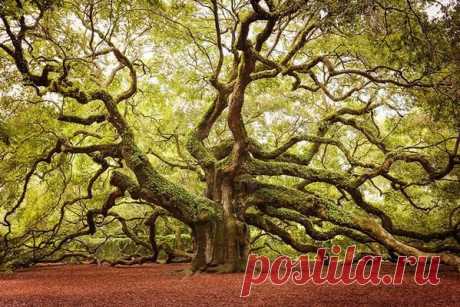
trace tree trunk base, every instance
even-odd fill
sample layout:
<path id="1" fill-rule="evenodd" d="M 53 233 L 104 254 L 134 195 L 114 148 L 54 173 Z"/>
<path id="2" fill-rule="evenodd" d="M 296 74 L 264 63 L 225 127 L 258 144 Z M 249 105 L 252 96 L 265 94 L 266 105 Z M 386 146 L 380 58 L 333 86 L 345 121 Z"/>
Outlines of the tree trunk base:
<path id="1" fill-rule="evenodd" d="M 192 262 L 191 270 L 195 272 L 204 272 L 227 273 L 240 272 L 244 271 L 247 259 L 249 247 L 249 242 L 245 225 L 240 223 L 230 223 L 221 221 L 219 222 L 211 222 L 204 224 L 196 225 L 193 230 L 194 244 L 195 253 Z"/>

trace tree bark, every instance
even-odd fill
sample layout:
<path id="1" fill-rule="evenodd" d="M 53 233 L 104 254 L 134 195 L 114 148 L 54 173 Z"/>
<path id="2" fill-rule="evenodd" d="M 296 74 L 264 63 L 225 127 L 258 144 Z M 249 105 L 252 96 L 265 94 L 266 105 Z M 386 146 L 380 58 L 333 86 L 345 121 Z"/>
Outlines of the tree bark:
<path id="1" fill-rule="evenodd" d="M 192 235 L 194 242 L 194 249 L 195 253 L 192 262 L 192 271 L 236 272 L 242 271 L 245 267 L 249 249 L 249 234 L 247 230 L 247 225 L 240 221 L 236 216 L 237 212 L 236 203 L 233 193 L 233 182 L 228 178 L 222 180 L 214 181 L 219 187 L 212 187 L 213 192 L 214 201 L 218 202 L 222 207 L 223 213 L 221 217 L 204 223 L 196 223 L 192 229 Z"/>

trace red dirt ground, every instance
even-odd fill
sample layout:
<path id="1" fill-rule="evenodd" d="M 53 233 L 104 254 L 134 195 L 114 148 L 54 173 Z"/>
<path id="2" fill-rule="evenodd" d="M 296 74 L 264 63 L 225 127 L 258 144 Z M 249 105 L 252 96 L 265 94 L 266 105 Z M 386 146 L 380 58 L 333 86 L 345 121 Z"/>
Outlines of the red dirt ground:
<path id="1" fill-rule="evenodd" d="M 115 268 L 106 266 L 84 265 L 42 266 L 10 274 L 0 274 L 0 306 L 180 306 L 300 306 L 354 306 L 358 305 L 389 306 L 460 306 L 460 274 L 447 268 L 440 271 L 441 284 L 434 286 L 417 286 L 413 281 L 413 274 L 407 272 L 403 286 L 362 286 L 356 285 L 346 286 L 314 285 L 310 283 L 303 286 L 296 286 L 290 283 L 278 287 L 267 283 L 253 288 L 250 298 L 245 299 L 239 298 L 243 274 L 199 274 L 186 277 L 182 270 L 187 269 L 186 265 L 172 264 L 174 265 L 149 265 Z M 385 267 L 383 271 L 392 273 L 392 267 Z"/>

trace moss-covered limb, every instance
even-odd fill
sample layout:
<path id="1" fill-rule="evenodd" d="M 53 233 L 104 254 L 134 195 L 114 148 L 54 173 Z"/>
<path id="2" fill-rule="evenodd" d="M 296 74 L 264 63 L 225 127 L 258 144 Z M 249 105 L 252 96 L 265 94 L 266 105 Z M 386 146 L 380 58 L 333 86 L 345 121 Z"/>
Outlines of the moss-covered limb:
<path id="1" fill-rule="evenodd" d="M 277 211 L 282 208 L 296 211 L 301 214 L 307 216 L 315 216 L 339 226 L 348 228 L 364 234 L 383 245 L 389 249 L 405 255 L 414 255 L 427 254 L 424 250 L 429 251 L 430 247 L 418 243 L 413 246 L 394 236 L 399 235 L 407 238 L 409 237 L 434 243 L 438 240 L 447 238 L 453 235 L 451 232 L 426 234 L 410 231 L 404 231 L 396 229 L 388 229 L 378 222 L 378 218 L 364 210 L 360 213 L 354 213 L 345 211 L 334 202 L 293 189 L 246 180 L 245 182 L 248 186 L 249 196 L 245 199 L 248 206 L 253 205 L 263 208 L 267 206 L 275 207 Z M 445 263 L 451 264 L 455 262 L 449 254 L 438 252 L 436 253 L 443 256 Z M 432 251 L 445 251 L 440 244 L 439 248 L 431 247 Z M 291 217 L 284 216 L 284 218 L 290 219 Z"/>
<path id="2" fill-rule="evenodd" d="M 197 222 L 209 220 L 215 218 L 220 214 L 218 206 L 210 200 L 202 197 L 196 196 L 177 185 L 164 178 L 151 168 L 139 169 L 142 165 L 134 169 L 137 176 L 137 181 L 142 183 L 139 185 L 126 175 L 119 172 L 114 172 L 112 176 L 111 183 L 119 188 L 129 192 L 130 196 L 135 199 L 141 199 L 159 206 L 170 212 L 172 216 L 185 223 L 191 225 Z"/>
<path id="3" fill-rule="evenodd" d="M 286 230 L 283 227 L 279 226 L 261 213 L 247 213 L 245 216 L 247 223 L 267 232 L 277 236 L 284 242 L 292 247 L 296 250 L 300 252 L 305 253 L 316 252 L 319 246 L 304 243 L 294 239 L 292 235 Z"/>
<path id="4" fill-rule="evenodd" d="M 330 138 L 306 134 L 301 134 L 291 138 L 283 145 L 272 151 L 265 151 L 263 147 L 255 140 L 251 138 L 250 151 L 254 157 L 260 160 L 272 160 L 274 159 L 281 162 L 290 162 L 304 165 L 308 165 L 311 155 L 307 155 L 307 157 L 303 157 L 286 153 L 290 148 L 300 142 L 307 142 L 315 144 L 324 144 L 336 146 L 344 155 L 348 162 L 352 165 L 367 168 L 372 168 L 376 167 L 375 164 L 368 163 L 364 163 L 353 158 L 351 152 L 338 140 Z"/>
<path id="5" fill-rule="evenodd" d="M 213 103 L 209 107 L 204 115 L 200 120 L 196 126 L 197 138 L 201 141 L 207 138 L 213 126 L 228 105 L 228 96 L 230 92 L 230 87 L 218 87 L 218 93 L 214 99 Z"/>
<path id="6" fill-rule="evenodd" d="M 308 217 L 318 217 L 333 224 L 355 230 L 360 231 L 351 221 L 351 214 L 338 207 L 335 203 L 330 200 L 323 198 L 294 189 L 276 185 L 261 183 L 254 180 L 245 180 L 244 183 L 249 187 L 248 191 L 248 195 L 245 200 L 247 206 L 255 206 L 260 207 L 270 206 L 279 209 L 283 208 L 296 211 L 302 215 Z"/>
<path id="7" fill-rule="evenodd" d="M 176 248 L 172 248 L 167 245 L 168 244 L 164 244 L 159 247 L 165 252 L 167 256 L 166 263 L 177 263 L 186 262 L 188 263 L 192 261 L 194 257 L 194 255 L 186 251 L 181 250 Z"/>
<path id="8" fill-rule="evenodd" d="M 436 180 L 441 179 L 449 174 L 453 170 L 455 166 L 460 164 L 460 161 L 456 161 L 456 153 L 448 153 L 447 162 L 445 166 L 440 168 L 430 162 L 430 157 L 423 153 L 404 152 L 396 150 L 394 151 L 390 151 L 386 153 L 384 161 L 380 165 L 376 165 L 356 179 L 353 186 L 358 187 L 368 180 L 378 176 L 383 176 L 393 183 L 403 187 L 409 184 L 389 175 L 389 173 L 392 166 L 396 161 L 403 161 L 409 163 L 416 163 L 420 165 L 427 175 L 426 178 L 418 179 L 410 184 L 422 185 L 426 185 Z"/>
<path id="9" fill-rule="evenodd" d="M 133 95 L 135 91 L 135 73 L 133 68 L 129 61 L 119 51 L 111 46 L 116 58 L 130 69 L 131 85 L 129 89 L 116 98 L 104 90 L 86 92 L 75 86 L 66 78 L 69 67 L 61 67 L 46 66 L 43 70 L 41 76 L 36 76 L 31 73 L 24 55 L 22 47 L 23 39 L 25 34 L 29 29 L 24 24 L 20 24 L 20 32 L 16 35 L 9 30 L 8 35 L 13 45 L 13 49 L 8 49 L 11 57 L 12 56 L 19 71 L 24 77 L 27 80 L 37 87 L 46 87 L 47 91 L 58 93 L 65 97 L 74 98 L 78 103 L 85 104 L 94 100 L 99 100 L 103 102 L 109 114 L 106 119 L 116 128 L 118 134 L 123 138 L 123 144 L 111 145 L 109 149 L 102 145 L 93 146 L 82 148 L 76 148 L 71 146 L 57 147 L 57 151 L 66 151 L 76 153 L 86 153 L 96 151 L 107 151 L 116 152 L 118 156 L 126 159 L 129 165 L 135 165 L 134 168 L 139 170 L 136 158 L 137 151 L 131 149 L 135 148 L 133 134 L 125 120 L 117 108 L 117 103 L 122 100 Z M 183 197 L 175 195 L 167 185 L 173 185 L 163 180 L 153 169 L 146 158 L 142 154 L 138 154 L 143 156 L 143 162 L 149 173 L 153 174 L 153 178 L 148 182 L 150 189 L 161 194 L 160 200 L 166 200 L 170 203 L 175 203 L 170 199 L 179 198 L 176 204 L 182 201 L 184 207 L 190 205 L 190 201 L 194 202 L 194 208 L 189 209 L 194 213 L 186 212 L 182 217 L 190 215 L 192 220 L 207 214 L 203 212 L 213 210 L 201 210 L 203 206 L 190 195 Z M 94 222 L 94 214 L 106 214 L 107 210 L 103 212 L 91 211 L 87 214 L 88 229 L 72 234 L 65 239 L 61 243 L 82 235 L 94 233 L 95 229 Z M 49 72 L 57 72 L 62 70 L 63 74 L 59 78 L 53 79 L 49 76 Z M 81 123 L 89 123 L 94 120 L 98 121 L 100 118 L 93 117 L 89 121 L 76 119 Z M 1 15 L 3 22 L 8 25 L 8 17 Z M 143 172 L 139 173 L 140 182 L 147 178 L 142 178 Z M 159 181 L 162 187 L 155 186 L 155 181 Z M 181 194 L 186 194 L 186 192 L 179 189 Z M 18 205 L 23 200 L 22 196 Z M 70 119 L 75 121 L 75 117 Z M 131 153 L 135 152 L 134 157 Z M 185 201 L 185 197 L 189 202 Z"/>
<path id="10" fill-rule="evenodd" d="M 214 124 L 228 105 L 228 89 L 221 89 L 220 91 L 204 115 L 197 124 L 196 127 L 188 136 L 186 147 L 189 152 L 203 168 L 207 169 L 212 168 L 216 160 L 211 151 L 204 146 L 203 140 L 207 138 Z"/>
<path id="11" fill-rule="evenodd" d="M 159 253 L 159 249 L 156 240 L 156 225 L 157 219 L 161 216 L 167 215 L 167 211 L 166 211 L 161 208 L 156 208 L 152 214 L 146 219 L 144 224 L 148 227 L 150 247 L 152 251 L 152 256 L 154 260 L 155 261 L 156 261 Z"/>
<path id="12" fill-rule="evenodd" d="M 229 156 L 231 153 L 234 143 L 233 139 L 229 139 L 223 141 L 215 146 L 211 147 L 210 149 L 214 156 L 217 160 L 221 160 Z"/>
<path id="13" fill-rule="evenodd" d="M 58 93 L 67 98 L 72 98 L 81 104 L 86 104 L 95 100 L 99 100 L 100 95 L 108 95 L 107 91 L 101 90 L 87 92 L 76 86 L 68 79 L 69 71 L 72 67 L 64 62 L 63 66 L 54 64 L 46 64 L 42 71 L 39 75 L 32 72 L 30 68 L 24 52 L 23 44 L 27 33 L 35 29 L 44 15 L 45 11 L 50 10 L 52 6 L 47 6 L 37 5 L 36 8 L 40 13 L 32 26 L 27 25 L 24 21 L 25 17 L 23 14 L 22 4 L 17 1 L 19 14 L 12 16 L 7 16 L 4 12 L 0 13 L 0 18 L 2 19 L 6 32 L 11 43 L 11 48 L 1 42 L 0 46 L 13 60 L 18 70 L 22 75 L 26 84 L 36 87 L 45 87 L 47 91 Z M 106 41 L 109 45 L 117 60 L 129 69 L 131 81 L 129 88 L 115 99 L 116 102 L 129 98 L 136 92 L 136 74 L 132 64 L 110 41 Z M 19 26 L 19 30 L 15 33 L 11 30 L 10 21 L 13 17 Z M 62 74 L 57 78 L 53 78 L 49 75 L 52 72 Z M 98 30 L 92 27 L 92 31 L 103 36 Z"/>
<path id="14" fill-rule="evenodd" d="M 121 156 L 120 144 L 99 144 L 84 146 L 74 146 L 70 144 L 66 141 L 62 141 L 62 144 L 60 150 L 64 153 L 70 153 L 79 154 L 81 153 L 90 155 L 94 153 L 99 152 L 103 157 L 107 157 L 120 158 Z"/>
<path id="15" fill-rule="evenodd" d="M 367 114 L 382 104 L 372 103 L 372 100 L 362 108 L 355 108 L 343 107 L 332 113 L 325 116 L 319 123 L 317 131 L 315 135 L 304 135 L 296 136 L 291 139 L 284 145 L 272 152 L 265 152 L 259 148 L 255 147 L 255 157 L 262 160 L 275 158 L 279 161 L 293 163 L 308 166 L 312 160 L 319 151 L 322 144 L 334 145 L 342 151 L 350 164 L 366 168 L 376 168 L 375 164 L 364 163 L 353 158 L 353 156 L 342 143 L 337 140 L 325 137 L 331 125 L 339 121 L 341 115 L 354 115 L 358 116 Z M 291 154 L 285 151 L 300 141 L 307 141 L 313 143 L 308 149 L 306 153 L 302 156 Z"/>
<path id="16" fill-rule="evenodd" d="M 454 229 L 439 232 L 425 233 L 418 232 L 399 228 L 395 226 L 391 218 L 382 210 L 374 206 L 365 200 L 362 194 L 359 190 L 355 189 L 347 189 L 347 191 L 350 195 L 355 203 L 362 209 L 366 212 L 380 218 L 382 225 L 387 231 L 396 236 L 411 238 L 427 242 L 435 240 L 443 240 L 449 238 L 453 238 L 460 243 L 460 229 Z"/>
<path id="17" fill-rule="evenodd" d="M 93 91 L 85 91 L 79 87 L 74 85 L 67 77 L 69 73 L 70 67 L 66 65 L 61 66 L 47 64 L 43 69 L 41 75 L 37 75 L 31 72 L 27 61 L 24 54 L 23 41 L 26 33 L 32 29 L 23 23 L 19 23 L 21 28 L 16 36 L 12 31 L 7 31 L 9 37 L 14 47 L 10 48 L 2 44 L 1 45 L 13 59 L 18 70 L 23 76 L 26 85 L 31 85 L 37 88 L 37 92 L 39 87 L 44 88 L 46 92 L 52 92 L 57 93 L 67 98 L 71 98 L 81 104 L 86 104 L 92 101 L 103 100 L 111 115 L 110 122 L 119 130 L 120 117 L 114 111 L 112 105 L 119 101 L 119 97 L 114 99 L 107 91 L 100 89 Z M 104 120 L 99 114 L 88 118 L 80 118 L 73 116 L 60 116 L 58 119 L 86 125 L 96 122 L 100 122 Z M 8 24 L 8 17 L 0 14 L 4 24 Z M 58 78 L 50 76 L 50 72 L 61 73 Z M 20 16 L 20 19 L 25 16 Z"/>
<path id="18" fill-rule="evenodd" d="M 430 243 L 431 242 L 426 243 L 422 243 L 419 241 L 409 241 L 402 237 L 403 242 L 407 242 L 412 246 L 423 252 L 434 253 L 450 253 L 460 255 L 460 245 L 450 242 L 448 242 L 452 240 L 446 240 L 442 242 L 434 244 Z"/>
<path id="19" fill-rule="evenodd" d="M 116 104 L 111 96 L 102 96 L 98 98 L 103 101 L 110 115 L 109 121 L 116 129 L 122 140 L 121 147 L 121 155 L 129 168 L 135 175 L 139 185 L 134 184 L 132 180 L 120 173 L 115 173 L 113 179 L 118 179 L 118 183 L 129 186 L 131 189 L 130 193 L 135 198 L 141 198 L 147 201 L 155 204 L 167 210 L 176 218 L 189 225 L 200 221 L 204 221 L 216 218 L 220 213 L 220 207 L 212 201 L 203 197 L 197 196 L 187 191 L 182 187 L 170 181 L 159 174 L 154 168 L 148 159 L 146 155 L 136 144 L 132 130 L 124 118 L 119 111 Z M 202 142 L 198 142 L 197 146 L 203 146 Z"/>
<path id="20" fill-rule="evenodd" d="M 348 223 L 351 223 L 357 229 L 366 234 L 390 250 L 395 251 L 403 255 L 426 256 L 440 256 L 443 263 L 455 266 L 460 266 L 460 257 L 450 254 L 456 250 L 454 249 L 447 250 L 441 244 L 434 247 L 429 247 L 425 245 L 417 243 L 413 244 L 404 242 L 404 237 L 414 237 L 420 240 L 427 241 L 444 238 L 445 234 L 441 233 L 424 234 L 410 231 L 406 231 L 395 229 L 391 231 L 387 230 L 380 222 L 379 219 L 371 215 L 354 213 L 356 214 L 348 214 Z M 330 208 L 327 211 L 326 215 L 333 216 L 337 214 L 331 214 L 331 213 L 338 210 Z M 403 238 L 399 240 L 395 235 L 398 233 L 404 233 Z M 336 224 L 340 224 L 339 220 Z M 343 215 L 343 212 L 338 213 Z"/>
<path id="21" fill-rule="evenodd" d="M 114 173 L 113 182 L 131 188 L 130 194 L 136 198 L 141 198 L 147 201 L 158 205 L 169 211 L 173 216 L 187 224 L 190 225 L 197 221 L 211 219 L 219 214 L 217 205 L 211 201 L 202 197 L 196 196 L 186 190 L 180 186 L 168 180 L 162 176 L 155 170 L 144 152 L 135 143 L 133 132 L 119 111 L 116 104 L 111 97 L 101 96 L 100 98 L 105 104 L 110 116 L 109 120 L 116 129 L 122 140 L 121 147 L 121 155 L 129 168 L 135 175 L 139 186 L 126 176 L 119 173 Z"/>
<path id="22" fill-rule="evenodd" d="M 193 130 L 188 136 L 187 142 L 186 146 L 189 153 L 196 159 L 197 163 L 201 166 L 206 170 L 212 169 L 217 161 L 210 151 L 205 147 L 203 143 L 200 139 L 196 130 Z"/>
<path id="23" fill-rule="evenodd" d="M 240 189 L 243 191 L 243 200 L 247 207 L 250 206 L 271 206 L 277 208 L 286 208 L 294 210 L 306 216 L 316 216 L 318 211 L 324 206 L 321 203 L 323 200 L 313 195 L 309 195 L 296 190 L 276 185 L 261 183 L 255 180 L 248 178 L 239 178 Z"/>
<path id="24" fill-rule="evenodd" d="M 390 217 L 383 211 L 365 201 L 360 191 L 356 188 L 357 182 L 359 182 L 361 177 L 356 177 L 337 172 L 333 172 L 326 170 L 318 169 L 286 163 L 278 162 L 265 162 L 254 159 L 247 162 L 247 168 L 248 172 L 254 175 L 288 175 L 303 178 L 310 182 L 323 182 L 331 184 L 348 192 L 356 204 L 368 213 L 378 216 L 382 221 L 383 226 L 390 232 L 395 235 L 426 241 L 447 239 L 449 237 L 454 237 L 458 242 L 460 237 L 460 231 L 453 229 L 441 232 L 427 233 L 423 233 L 396 228 Z M 292 192 L 286 193 L 291 195 Z"/>
<path id="25" fill-rule="evenodd" d="M 447 175 L 452 171 L 455 166 L 460 164 L 460 159 L 458 159 L 457 150 L 459 149 L 455 149 L 452 153 L 448 153 L 448 160 L 446 166 L 442 168 L 438 168 L 429 161 L 430 158 L 428 156 L 421 153 L 402 153 L 396 154 L 391 157 L 394 161 L 399 160 L 411 163 L 414 162 L 419 163 L 423 167 L 427 174 L 430 180 L 437 180 L 441 179 Z"/>
<path id="26" fill-rule="evenodd" d="M 277 158 L 282 161 L 295 163 L 305 165 L 309 165 L 312 160 L 319 151 L 321 144 L 329 144 L 337 146 L 345 155 L 350 164 L 367 168 L 370 167 L 374 167 L 374 165 L 365 163 L 355 160 L 348 150 L 346 149 L 344 145 L 334 139 L 330 139 L 325 137 L 331 125 L 338 121 L 339 115 L 363 115 L 368 113 L 379 106 L 381 104 L 373 104 L 371 99 L 370 102 L 363 107 L 359 108 L 355 108 L 343 107 L 332 113 L 325 116 L 318 124 L 316 135 L 308 136 L 301 136 L 301 138 L 305 138 L 309 141 L 313 143 L 307 151 L 305 155 L 301 157 L 300 156 L 284 153 Z"/>
<path id="27" fill-rule="evenodd" d="M 323 179 L 318 179 L 317 173 L 322 170 L 318 170 L 312 175 L 306 172 L 302 172 L 302 166 L 308 165 L 315 152 L 319 149 L 319 144 L 326 144 L 333 145 L 340 149 L 344 154 L 349 163 L 353 166 L 357 166 L 368 169 L 363 174 L 352 176 L 342 173 L 342 182 L 348 180 L 347 185 L 351 187 L 357 188 L 370 179 L 379 176 L 383 176 L 392 182 L 402 187 L 408 184 L 389 175 L 391 167 L 396 161 L 404 161 L 410 163 L 416 163 L 420 164 L 427 174 L 427 178 L 419 180 L 413 184 L 425 185 L 435 180 L 440 179 L 448 174 L 459 163 L 456 159 L 454 154 L 449 154 L 447 163 L 445 167 L 438 168 L 431 163 L 429 157 L 422 153 L 411 153 L 399 151 L 392 151 L 386 150 L 385 160 L 380 164 L 362 162 L 354 159 L 352 155 L 341 142 L 333 139 L 311 135 L 301 135 L 293 137 L 282 146 L 270 152 L 264 150 L 263 147 L 254 140 L 251 140 L 250 146 L 250 150 L 254 157 L 258 159 L 254 164 L 258 164 L 259 169 L 263 169 L 263 164 L 260 160 L 266 161 L 268 163 L 282 162 L 303 165 L 299 167 L 287 164 L 272 164 L 273 166 L 284 167 L 284 171 L 279 170 L 278 174 L 289 175 L 306 179 L 310 182 L 315 181 L 327 182 L 338 186 L 334 178 L 336 174 L 324 171 L 323 178 L 326 174 L 333 180 Z M 308 155 L 304 157 L 292 154 L 286 152 L 289 148 L 302 141 L 306 141 L 314 143 Z M 265 173 L 261 171 L 253 174 L 261 175 Z M 277 169 L 269 167 L 273 172 Z M 342 184 L 341 188 L 346 187 Z M 293 167 L 296 172 L 292 171 Z"/>
<path id="28" fill-rule="evenodd" d="M 147 201 L 158 205 L 171 212 L 173 216 L 187 224 L 190 225 L 198 221 L 211 219 L 217 217 L 219 207 L 213 202 L 208 199 L 194 195 L 178 185 L 168 180 L 162 176 L 155 170 L 144 152 L 136 145 L 133 132 L 119 111 L 116 104 L 111 96 L 100 96 L 99 99 L 103 101 L 110 115 L 109 120 L 116 129 L 122 140 L 122 142 L 119 147 L 121 150 L 121 156 L 125 161 L 127 165 L 136 177 L 139 186 L 126 176 L 116 172 L 112 178 L 112 183 L 124 186 L 131 189 L 130 194 L 136 198 L 141 198 Z"/>
<path id="29" fill-rule="evenodd" d="M 131 258 L 130 256 L 130 259 L 119 259 L 114 261 L 110 261 L 109 263 L 111 266 L 124 265 L 138 265 L 151 262 L 156 262 L 156 257 L 152 256 L 139 256 L 141 257 Z"/>
<path id="30" fill-rule="evenodd" d="M 459 267 L 460 265 L 460 257 L 450 253 L 451 249 L 447 253 L 443 252 L 426 252 L 396 238 L 381 225 L 376 218 L 372 217 L 373 216 L 346 213 L 340 209 L 331 207 L 332 203 L 321 211 L 320 209 L 318 216 L 324 219 L 343 226 L 352 225 L 357 230 L 364 233 L 387 248 L 395 251 L 403 255 L 426 256 L 440 256 L 443 263 Z M 260 225 L 264 226 L 259 219 L 255 226 Z M 270 232 L 270 227 L 262 228 L 263 229 Z M 278 234 L 279 230 L 275 229 L 275 234 Z M 285 240 L 282 240 L 289 244 L 289 239 Z M 249 223 L 254 222 L 251 219 Z M 293 247 L 297 249 L 294 245 Z"/>
<path id="31" fill-rule="evenodd" d="M 271 161 L 267 162 L 256 159 L 250 159 L 244 164 L 244 169 L 248 174 L 255 175 L 277 176 L 286 175 L 305 179 L 311 182 L 321 182 L 328 183 L 343 189 L 350 187 L 353 183 L 354 177 L 346 173 L 338 171 L 332 171 L 324 169 L 320 169 L 292 163 Z"/>
<path id="32" fill-rule="evenodd" d="M 361 231 L 361 229 L 353 224 L 353 215 L 339 207 L 332 201 L 310 194 L 297 190 L 279 186 L 259 183 L 254 181 L 246 181 L 246 184 L 250 186 L 250 193 L 248 197 L 248 204 L 267 206 L 271 206 L 277 208 L 285 208 L 294 210 L 306 216 L 316 216 L 326 220 L 334 224 L 354 230 Z M 391 218 L 381 210 L 373 206 L 366 202 L 359 191 L 354 189 L 348 191 L 357 205 L 363 209 L 363 214 L 369 214 L 381 218 L 382 225 L 388 232 L 394 235 L 418 240 L 428 242 L 443 240 L 450 238 L 458 240 L 460 235 L 460 231 L 454 229 L 440 232 L 424 233 L 405 229 L 401 229 L 395 226 Z"/>
<path id="33" fill-rule="evenodd" d="M 63 252 L 55 257 L 39 259 L 36 259 L 30 255 L 26 256 L 22 255 L 13 255 L 13 257 L 6 262 L 0 262 L 0 272 L 7 270 L 15 270 L 30 267 L 41 263 L 46 264 L 59 263 L 67 259 L 71 258 L 81 260 L 88 260 L 93 262 L 97 261 L 96 256 L 82 252 Z"/>
<path id="34" fill-rule="evenodd" d="M 343 149 L 343 145 L 339 141 L 328 138 L 315 136 L 315 135 L 302 134 L 291 137 L 286 143 L 272 151 L 266 151 L 255 139 L 251 139 L 251 144 L 250 150 L 254 157 L 258 159 L 264 160 L 273 159 L 277 158 L 299 142 L 307 142 L 325 144 L 329 144 L 334 145 Z"/>
<path id="35" fill-rule="evenodd" d="M 148 250 L 152 252 L 155 252 L 152 250 L 152 246 L 148 243 L 142 240 L 133 232 L 131 230 L 127 223 L 126 219 L 114 212 L 111 212 L 106 215 L 109 216 L 114 217 L 121 225 L 123 233 L 129 238 L 136 244 L 143 247 Z"/>
<path id="36" fill-rule="evenodd" d="M 69 258 L 74 258 L 78 259 L 89 260 L 93 262 L 97 262 L 97 258 L 93 255 L 88 254 L 84 253 L 72 252 L 67 252 L 55 258 L 49 259 L 45 259 L 38 261 L 37 261 L 33 264 L 42 263 L 59 263 Z"/>
<path id="37" fill-rule="evenodd" d="M 311 221 L 305 216 L 293 210 L 282 208 L 277 209 L 273 207 L 269 206 L 261 206 L 259 209 L 269 216 L 277 218 L 284 221 L 291 221 L 296 222 L 300 224 L 305 228 L 306 234 L 310 236 L 313 240 L 324 241 L 332 239 L 338 236 L 345 236 L 357 242 L 362 243 L 369 243 L 374 241 L 366 235 L 358 231 L 348 228 L 344 227 L 332 226 L 331 230 L 325 231 L 321 231 L 316 229 Z"/>
<path id="38" fill-rule="evenodd" d="M 455 266 L 460 268 L 460 256 L 448 253 L 432 253 L 424 252 L 410 245 L 398 240 L 381 225 L 375 218 L 369 217 L 365 217 L 353 216 L 353 222 L 364 232 L 389 249 L 396 251 L 400 254 L 410 256 L 410 255 L 417 256 L 426 256 L 430 257 L 435 256 L 439 256 L 442 262 L 449 265 Z"/>
<path id="39" fill-rule="evenodd" d="M 15 34 L 12 29 L 10 23 L 12 15 L 8 16 L 8 11 L 4 11 L 0 12 L 0 18 L 3 22 L 4 27 L 12 46 L 7 46 L 4 42 L 0 43 L 0 47 L 10 56 L 12 57 L 18 69 L 18 71 L 33 82 L 46 86 L 49 72 L 56 70 L 59 65 L 47 65 L 47 68 L 43 70 L 42 75 L 37 75 L 31 74 L 28 63 L 23 52 L 23 41 L 27 32 L 35 29 L 40 21 L 43 17 L 45 11 L 50 9 L 50 7 L 39 7 L 40 12 L 35 22 L 32 26 L 28 26 L 25 22 L 25 17 L 21 13 L 14 16 L 19 27 L 19 29 Z M 17 2 L 16 4 L 18 12 L 23 11 L 21 2 Z"/>
<path id="40" fill-rule="evenodd" d="M 68 115 L 60 114 L 57 119 L 60 121 L 69 123 L 73 123 L 82 125 L 87 126 L 91 125 L 95 123 L 100 123 L 106 121 L 107 117 L 108 116 L 103 114 L 95 115 L 91 115 L 87 117 L 81 117 L 73 115 Z"/>

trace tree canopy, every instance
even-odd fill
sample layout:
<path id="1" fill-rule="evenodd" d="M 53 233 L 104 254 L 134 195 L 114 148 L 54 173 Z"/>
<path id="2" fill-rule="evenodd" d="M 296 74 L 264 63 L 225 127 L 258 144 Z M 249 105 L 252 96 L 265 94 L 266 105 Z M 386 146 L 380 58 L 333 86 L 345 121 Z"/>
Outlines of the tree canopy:
<path id="1" fill-rule="evenodd" d="M 80 0 L 4 0 L 0 5 L 0 150 L 0 265 L 13 268 L 68 259 L 88 259 L 124 264 L 157 261 L 162 253 L 167 261 L 192 261 L 192 270 L 240 271 L 249 253 L 309 253 L 329 244 L 356 244 L 361 253 L 382 253 L 386 255 L 439 255 L 445 264 L 460 266 L 460 137 L 459 80 L 460 4 L 453 1 L 409 0 L 336 1 L 332 0 L 161 0 Z M 123 250 L 110 260 L 101 250 L 114 246 Z"/>

